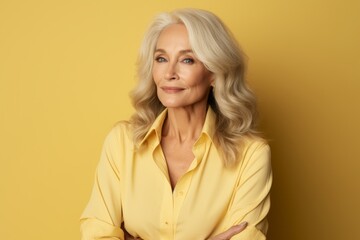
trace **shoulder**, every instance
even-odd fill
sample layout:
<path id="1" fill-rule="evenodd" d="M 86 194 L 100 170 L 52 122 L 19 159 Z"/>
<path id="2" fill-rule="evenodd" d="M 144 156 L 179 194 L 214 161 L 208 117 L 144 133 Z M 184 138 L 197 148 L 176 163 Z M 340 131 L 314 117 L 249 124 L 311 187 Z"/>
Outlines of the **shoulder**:
<path id="1" fill-rule="evenodd" d="M 264 139 L 260 137 L 256 136 L 246 136 L 243 140 L 243 144 L 244 154 L 247 153 L 251 153 L 259 151 L 270 151 L 270 147 L 267 141 Z"/>
<path id="2" fill-rule="evenodd" d="M 243 167 L 249 167 L 249 165 L 258 165 L 269 166 L 271 165 L 270 160 L 271 162 L 271 152 L 270 147 L 267 141 L 264 139 L 260 137 L 254 136 L 248 136 L 250 137 L 245 137 L 243 140 L 243 148 L 242 152 L 241 157 L 242 158 L 240 162 Z"/>
<path id="3" fill-rule="evenodd" d="M 119 143 L 126 144 L 132 143 L 132 131 L 131 124 L 127 121 L 119 121 L 114 124 L 111 129 L 108 133 L 105 140 L 105 144 L 107 145 L 111 145 L 115 144 L 118 145 Z"/>
<path id="4" fill-rule="evenodd" d="M 112 129 L 108 133 L 103 144 L 102 153 L 102 158 L 100 159 L 105 159 L 112 164 L 117 169 L 121 169 L 121 165 L 126 159 L 130 159 L 133 152 L 134 147 L 133 142 L 131 135 L 131 128 L 129 123 L 122 121 L 113 125 Z"/>

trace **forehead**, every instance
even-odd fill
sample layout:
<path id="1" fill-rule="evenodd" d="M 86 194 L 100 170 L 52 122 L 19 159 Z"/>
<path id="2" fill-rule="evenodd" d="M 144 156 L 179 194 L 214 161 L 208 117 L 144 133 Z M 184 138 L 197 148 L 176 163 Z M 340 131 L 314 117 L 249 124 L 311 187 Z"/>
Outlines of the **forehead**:
<path id="1" fill-rule="evenodd" d="M 156 47 L 159 48 L 173 47 L 176 46 L 189 48 L 190 47 L 187 29 L 186 28 L 183 24 L 172 24 L 167 27 L 163 30 L 162 31 L 159 36 Z"/>

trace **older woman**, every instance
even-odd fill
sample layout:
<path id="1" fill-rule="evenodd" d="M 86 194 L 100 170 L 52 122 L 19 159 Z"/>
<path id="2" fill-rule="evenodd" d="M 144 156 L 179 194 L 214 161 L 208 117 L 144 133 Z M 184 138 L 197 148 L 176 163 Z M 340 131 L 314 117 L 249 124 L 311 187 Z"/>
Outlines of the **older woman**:
<path id="1" fill-rule="evenodd" d="M 269 195 L 272 179 L 269 147 L 255 129 L 256 117 L 255 100 L 244 79 L 244 58 L 236 41 L 218 17 L 208 11 L 192 9 L 183 9 L 172 12 L 160 14 L 154 21 L 146 35 L 140 50 L 138 66 L 139 83 L 131 95 L 136 112 L 129 122 L 121 122 L 115 125 L 106 138 L 96 174 L 94 188 L 89 202 L 81 218 L 81 227 L 82 239 L 132 239 L 139 238 L 148 240 L 171 239 L 185 240 L 218 239 L 241 239 L 256 240 L 265 239 L 267 228 L 266 217 L 270 207 Z"/>

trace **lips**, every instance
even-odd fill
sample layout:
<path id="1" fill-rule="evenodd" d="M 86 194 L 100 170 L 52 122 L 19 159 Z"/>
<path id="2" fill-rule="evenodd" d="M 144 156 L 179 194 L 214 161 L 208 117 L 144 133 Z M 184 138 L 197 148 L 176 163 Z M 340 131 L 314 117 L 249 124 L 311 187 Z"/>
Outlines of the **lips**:
<path id="1" fill-rule="evenodd" d="M 160 88 L 162 89 L 162 90 L 167 93 L 178 93 L 184 90 L 184 88 L 179 87 L 175 87 L 165 86 Z"/>

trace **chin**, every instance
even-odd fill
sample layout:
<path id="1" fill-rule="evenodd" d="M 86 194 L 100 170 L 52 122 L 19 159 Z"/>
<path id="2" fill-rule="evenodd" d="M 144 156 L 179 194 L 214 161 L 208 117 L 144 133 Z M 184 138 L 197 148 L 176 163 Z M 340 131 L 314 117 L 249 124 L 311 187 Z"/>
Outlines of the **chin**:
<path id="1" fill-rule="evenodd" d="M 177 108 L 186 106 L 186 105 L 183 101 L 179 101 L 174 99 L 160 99 L 161 104 L 167 108 Z"/>
<path id="2" fill-rule="evenodd" d="M 169 108 L 180 108 L 185 106 L 185 105 L 173 103 L 162 103 L 164 107 Z"/>

